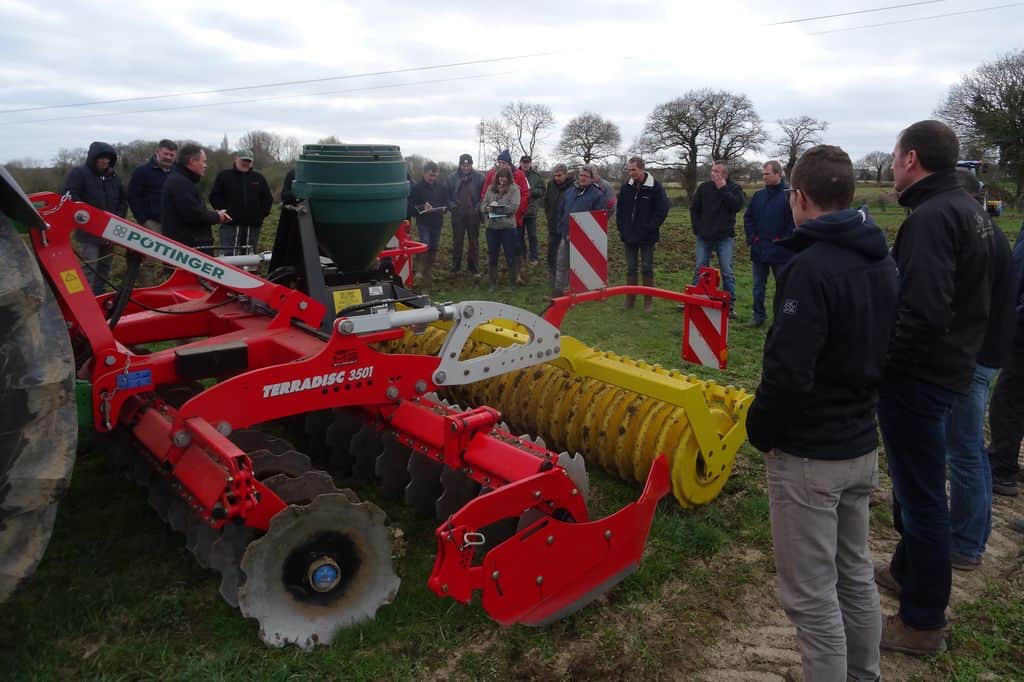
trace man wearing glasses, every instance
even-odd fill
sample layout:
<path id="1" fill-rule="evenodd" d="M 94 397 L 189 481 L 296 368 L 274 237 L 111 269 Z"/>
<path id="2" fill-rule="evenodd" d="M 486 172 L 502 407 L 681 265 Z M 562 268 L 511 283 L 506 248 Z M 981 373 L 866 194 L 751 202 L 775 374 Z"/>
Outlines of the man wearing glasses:
<path id="1" fill-rule="evenodd" d="M 226 209 L 232 218 L 231 222 L 221 226 L 219 233 L 220 255 L 230 255 L 254 253 L 258 247 L 259 234 L 263 221 L 270 212 L 273 204 L 273 197 L 265 177 L 254 169 L 254 157 L 251 150 L 244 149 L 236 152 L 233 166 L 218 173 L 209 196 L 211 205 L 216 209 Z"/>
<path id="2" fill-rule="evenodd" d="M 882 231 L 861 211 L 849 209 L 856 188 L 851 158 L 840 147 L 821 145 L 809 149 L 795 165 L 788 197 L 797 229 L 791 238 L 779 243 L 795 253 L 778 277 L 773 319 L 764 348 L 762 378 L 746 420 L 749 441 L 764 454 L 780 602 L 796 629 L 805 680 L 878 680 L 882 621 L 868 541 L 870 495 L 877 484 L 878 440 L 875 410 L 897 304 L 898 274 Z"/>

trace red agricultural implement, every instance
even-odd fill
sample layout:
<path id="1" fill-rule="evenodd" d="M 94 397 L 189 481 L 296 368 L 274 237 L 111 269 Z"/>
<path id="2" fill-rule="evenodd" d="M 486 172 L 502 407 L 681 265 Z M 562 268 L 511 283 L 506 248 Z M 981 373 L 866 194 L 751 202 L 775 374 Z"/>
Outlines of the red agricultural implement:
<path id="1" fill-rule="evenodd" d="M 337 629 L 369 618 L 396 597 L 399 581 L 393 570 L 391 538 L 381 509 L 334 485 L 337 479 L 374 480 L 384 493 L 402 497 L 421 514 L 437 517 L 437 556 L 428 586 L 438 595 L 467 603 L 477 594 L 486 613 L 502 624 L 542 625 L 577 610 L 637 569 L 657 502 L 670 489 L 668 464 L 662 457 L 652 462 L 640 500 L 601 520 L 591 520 L 587 508 L 587 477 L 581 457 L 549 451 L 541 440 L 512 434 L 494 408 L 461 409 L 437 398 L 435 390 L 461 386 L 543 363 L 560 355 L 559 328 L 528 311 L 489 301 L 435 304 L 406 288 L 389 263 L 374 271 L 369 266 L 402 221 L 389 204 L 368 209 L 357 201 L 332 214 L 317 174 L 340 150 L 307 148 L 296 179 L 305 266 L 296 270 L 297 289 L 274 283 L 113 215 L 49 192 L 25 197 L 4 173 L 3 212 L 30 237 L 34 255 L 48 287 L 39 287 L 34 265 L 8 227 L 0 227 L 4 265 L 19 270 L 0 278 L 0 322 L 27 331 L 7 354 L 24 354 L 8 368 L 6 399 L 28 401 L 17 436 L 7 470 L 0 469 L 0 486 L 23 491 L 7 498 L 0 509 L 7 528 L 20 528 L 20 540 L 1 537 L 1 599 L 38 563 L 53 523 L 56 498 L 70 474 L 67 367 L 78 377 L 79 419 L 103 435 L 124 471 L 147 488 L 151 505 L 185 540 L 200 563 L 221 573 L 221 596 L 258 622 L 268 644 L 307 647 L 329 643 Z M 119 290 L 95 296 L 71 241 L 75 230 L 105 239 L 129 255 Z M 521 341 L 478 357 L 464 352 L 474 329 L 497 319 L 526 331 Z M 390 343 L 434 323 L 445 323 L 447 334 L 437 354 L 386 353 Z M 143 257 L 174 270 L 166 282 L 152 287 L 134 286 Z M 300 453 L 274 429 L 299 423 L 310 439 L 310 453 Z M 405 173 L 366 190 L 393 187 L 404 211 Z M 398 148 L 372 148 L 368 163 L 393 161 Z M 371 220 L 359 213 L 366 210 L 384 215 Z M 56 440 L 45 453 L 47 433 Z"/>

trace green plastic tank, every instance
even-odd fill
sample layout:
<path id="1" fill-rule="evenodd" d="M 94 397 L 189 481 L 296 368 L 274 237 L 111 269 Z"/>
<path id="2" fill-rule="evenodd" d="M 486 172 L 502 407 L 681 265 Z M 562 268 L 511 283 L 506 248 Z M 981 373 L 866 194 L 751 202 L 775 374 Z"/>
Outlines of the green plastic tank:
<path id="1" fill-rule="evenodd" d="M 312 216 L 318 241 L 324 252 L 346 273 L 366 270 L 397 230 L 406 215 L 409 190 L 406 166 L 398 146 L 384 145 L 305 145 L 297 162 L 293 190 L 298 198 L 305 199 Z"/>

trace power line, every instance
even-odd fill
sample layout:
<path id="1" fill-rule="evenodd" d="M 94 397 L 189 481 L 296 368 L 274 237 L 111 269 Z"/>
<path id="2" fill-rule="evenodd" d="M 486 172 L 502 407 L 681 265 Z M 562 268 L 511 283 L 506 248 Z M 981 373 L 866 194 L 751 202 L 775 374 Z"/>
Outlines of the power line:
<path id="1" fill-rule="evenodd" d="M 0 114 L 20 113 L 63 108 L 70 108 L 143 101 L 149 101 L 189 96 L 214 94 L 297 85 L 389 75 L 444 69 L 462 66 L 477 65 L 565 54 L 573 50 L 561 50 L 520 55 L 456 62 L 418 67 L 379 71 L 292 81 L 286 81 L 204 90 L 93 101 L 36 106 L 13 109 L 0 109 Z"/>
<path id="2" fill-rule="evenodd" d="M 1024 4 L 1024 2 L 1018 2 L 1001 5 L 961 11 L 901 20 L 897 20 L 881 23 L 826 30 L 808 33 L 807 35 L 820 35 L 865 29 L 883 27 L 894 25 L 910 23 L 934 19 L 978 13 L 1020 6 Z"/>
<path id="3" fill-rule="evenodd" d="M 940 3 L 946 0 L 924 0 L 920 1 L 871 9 L 858 10 L 854 11 L 789 20 L 766 24 L 768 26 L 776 26 L 788 24 L 801 23 L 825 19 L 885 11 L 901 8 Z"/>
<path id="4" fill-rule="evenodd" d="M 294 93 L 256 98 L 208 103 L 116 112 L 78 115 L 26 120 L 0 122 L 0 127 L 59 121 L 105 118 L 137 114 L 154 113 L 225 106 L 272 101 L 300 97 L 309 97 L 348 94 L 358 92 L 437 84 L 457 81 L 488 78 L 519 73 L 515 71 L 499 72 L 420 81 L 353 88 L 342 90 L 307 93 Z"/>

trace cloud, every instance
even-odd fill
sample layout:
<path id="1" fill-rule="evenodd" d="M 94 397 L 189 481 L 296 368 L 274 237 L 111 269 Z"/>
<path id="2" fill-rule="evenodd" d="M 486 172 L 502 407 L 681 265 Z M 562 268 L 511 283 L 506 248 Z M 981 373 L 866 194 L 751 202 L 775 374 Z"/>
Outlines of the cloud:
<path id="1" fill-rule="evenodd" d="M 900 127 L 930 115 L 962 73 L 1017 47 L 1014 32 L 993 30 L 993 26 L 1021 23 L 1023 9 L 822 35 L 815 32 L 964 9 L 974 5 L 951 0 L 940 10 L 927 6 L 780 26 L 769 23 L 850 10 L 842 0 L 824 0 L 810 8 L 802 1 L 714 3 L 650 2 L 628 6 L 613 0 L 590 0 L 584 5 L 523 0 L 512 6 L 293 0 L 287 3 L 250 0 L 243 7 L 200 0 L 144 0 L 93 4 L 56 0 L 45 4 L 0 0 L 0 39 L 6 48 L 0 68 L 0 110 L 213 90 L 308 79 L 331 79 L 322 82 L 0 115 L 0 138 L 5 158 L 51 159 L 58 148 L 83 146 L 93 139 L 193 138 L 212 145 L 259 127 L 310 142 L 331 133 L 349 142 L 398 142 L 406 152 L 449 161 L 465 150 L 476 155 L 478 122 L 495 116 L 506 102 L 519 99 L 547 103 L 555 113 L 557 125 L 543 151 L 548 154 L 566 121 L 584 111 L 594 111 L 620 125 L 625 146 L 639 134 L 653 106 L 702 86 L 746 93 L 769 126 L 775 119 L 805 114 L 829 120 L 828 141 L 846 146 L 854 156 L 889 145 Z M 548 52 L 556 54 L 374 77 L 360 74 Z"/>

